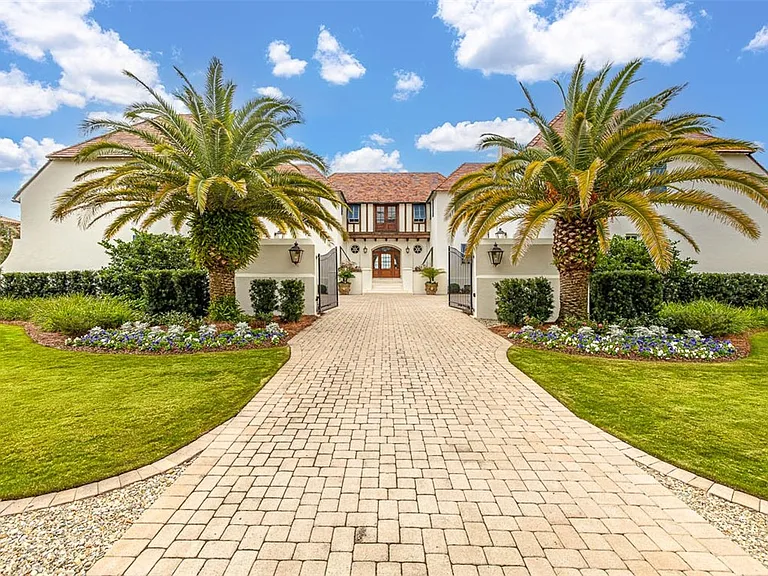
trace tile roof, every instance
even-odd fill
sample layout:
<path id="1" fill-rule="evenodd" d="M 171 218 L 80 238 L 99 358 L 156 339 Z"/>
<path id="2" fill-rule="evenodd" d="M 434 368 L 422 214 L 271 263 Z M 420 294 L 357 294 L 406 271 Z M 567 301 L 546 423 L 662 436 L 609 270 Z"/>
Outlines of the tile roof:
<path id="1" fill-rule="evenodd" d="M 549 124 L 557 132 L 562 134 L 565 122 L 565 110 L 563 109 L 551 120 Z M 715 138 L 714 136 L 708 134 L 698 133 L 688 134 L 688 138 L 695 140 L 711 140 Z M 541 133 L 537 133 L 537 135 L 529 142 L 528 146 L 533 147 L 542 147 L 544 144 Z M 753 152 L 752 150 L 743 148 L 720 148 L 718 152 L 749 153 Z"/>
<path id="2" fill-rule="evenodd" d="M 0 223 L 1 223 L 13 226 L 17 226 L 21 224 L 22 223 L 18 220 L 9 217 L 1 216 L 0 214 Z"/>
<path id="3" fill-rule="evenodd" d="M 436 172 L 419 173 L 415 172 L 397 173 L 367 173 L 334 173 L 327 179 L 333 187 L 344 195 L 346 202 L 351 203 L 363 203 L 372 202 L 391 203 L 426 202 L 431 193 L 444 180 L 444 176 Z"/>
<path id="4" fill-rule="evenodd" d="M 151 150 L 151 147 L 146 144 L 143 140 L 133 135 L 119 131 L 115 131 L 88 139 L 84 141 L 52 153 L 46 157 L 50 159 L 63 159 L 74 158 L 85 146 L 96 142 L 107 141 L 134 146 L 143 150 Z M 120 154 L 116 154 L 111 157 L 123 157 Z M 145 123 L 141 122 L 139 126 Z"/>
<path id="5" fill-rule="evenodd" d="M 489 163 L 463 163 L 446 178 L 442 182 L 434 191 L 449 191 L 455 182 L 461 177 L 469 173 L 477 171 L 489 165 Z"/>

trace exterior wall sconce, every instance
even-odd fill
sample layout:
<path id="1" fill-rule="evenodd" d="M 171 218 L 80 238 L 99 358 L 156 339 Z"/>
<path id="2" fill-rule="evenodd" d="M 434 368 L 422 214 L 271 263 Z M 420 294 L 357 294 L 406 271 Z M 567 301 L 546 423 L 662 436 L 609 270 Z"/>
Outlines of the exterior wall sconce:
<path id="1" fill-rule="evenodd" d="M 498 266 L 501 263 L 504 251 L 495 242 L 493 248 L 488 251 L 489 256 L 490 260 L 494 267 Z"/>
<path id="2" fill-rule="evenodd" d="M 366 245 L 363 249 L 363 253 L 366 254 L 367 254 L 368 250 L 367 246 Z"/>
<path id="3" fill-rule="evenodd" d="M 410 254 L 410 247 L 406 246 L 405 252 L 408 254 L 409 252 Z"/>
<path id="4" fill-rule="evenodd" d="M 298 265 L 301 262 L 304 251 L 298 244 L 298 242 L 294 242 L 294 245 L 288 250 L 291 261 L 294 265 Z"/>
<path id="5" fill-rule="evenodd" d="M 500 226 L 495 233 L 495 236 L 499 239 L 508 237 L 507 236 L 507 234 Z"/>

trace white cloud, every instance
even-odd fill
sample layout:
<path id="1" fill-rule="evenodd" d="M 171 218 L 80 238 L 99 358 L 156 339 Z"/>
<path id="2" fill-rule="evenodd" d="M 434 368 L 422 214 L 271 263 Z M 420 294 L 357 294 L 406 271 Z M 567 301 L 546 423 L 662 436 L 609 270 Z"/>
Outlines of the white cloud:
<path id="1" fill-rule="evenodd" d="M 96 119 L 103 120 L 122 121 L 126 120 L 122 112 L 118 111 L 108 111 L 103 110 L 99 111 L 94 111 L 86 113 L 89 120 Z"/>
<path id="2" fill-rule="evenodd" d="M 279 88 L 272 86 L 266 86 L 262 87 L 256 88 L 256 92 L 262 96 L 280 99 L 285 97 L 283 93 Z"/>
<path id="3" fill-rule="evenodd" d="M 392 97 L 396 100 L 406 100 L 410 97 L 419 93 L 425 85 L 423 79 L 414 72 L 408 72 L 401 70 L 399 70 L 394 73 L 396 79 L 394 96 Z"/>
<path id="4" fill-rule="evenodd" d="M 378 133 L 373 133 L 368 136 L 367 140 L 373 144 L 379 146 L 385 146 L 390 144 L 394 142 L 394 139 L 384 136 Z"/>
<path id="5" fill-rule="evenodd" d="M 742 49 L 745 50 L 756 51 L 763 50 L 768 48 L 768 25 L 761 28 L 755 35 L 748 44 Z"/>
<path id="6" fill-rule="evenodd" d="M 290 77 L 300 75 L 305 71 L 307 62 L 303 60 L 291 57 L 290 52 L 290 45 L 282 41 L 276 40 L 269 44 L 267 51 L 267 58 L 273 65 L 272 75 L 283 77 Z"/>
<path id="7" fill-rule="evenodd" d="M 337 153 L 332 161 L 330 167 L 332 172 L 383 172 L 404 171 L 403 165 L 400 160 L 400 154 L 397 150 L 387 153 L 384 150 L 368 147 L 367 146 L 344 154 Z"/>
<path id="8" fill-rule="evenodd" d="M 514 138 L 517 142 L 526 143 L 534 137 L 538 131 L 534 124 L 526 119 L 507 118 L 505 119 L 497 118 L 493 120 L 473 122 L 465 121 L 459 122 L 455 125 L 447 122 L 425 134 L 418 136 L 416 142 L 416 147 L 434 152 L 463 151 L 475 151 L 482 134 L 491 133 Z"/>
<path id="9" fill-rule="evenodd" d="M 24 175 L 30 175 L 37 171 L 46 161 L 46 155 L 65 147 L 50 138 L 44 138 L 39 141 L 28 136 L 21 139 L 18 143 L 8 138 L 0 138 L 0 172 L 17 171 Z"/>
<path id="10" fill-rule="evenodd" d="M 32 2 L 24 0 L 5 1 L 0 16 L 0 36 L 12 51 L 36 61 L 51 61 L 61 69 L 58 84 L 54 86 L 28 81 L 22 73 L 14 69 L 2 73 L 6 84 L 11 81 L 21 88 L 31 103 L 27 107 L 16 105 L 12 108 L 6 105 L 0 109 L 18 115 L 42 115 L 52 112 L 61 104 L 82 107 L 89 101 L 93 101 L 124 105 L 146 97 L 144 91 L 121 73 L 125 68 L 165 94 L 159 79 L 158 66 L 147 52 L 131 48 L 121 40 L 117 32 L 103 29 L 89 15 L 94 6 L 93 0 L 74 0 L 67 2 Z"/>
<path id="11" fill-rule="evenodd" d="M 85 105 L 86 101 L 84 97 L 78 94 L 30 80 L 24 73 L 13 66 L 9 71 L 0 71 L 0 115 L 21 116 L 31 116 L 35 117 L 44 116 L 54 111 L 61 105 L 81 107 Z"/>
<path id="12" fill-rule="evenodd" d="M 313 58 L 319 62 L 321 66 L 320 74 L 323 79 L 333 84 L 346 85 L 350 80 L 362 77 L 366 71 L 365 67 L 350 53 L 345 50 L 338 41 L 325 27 L 321 26 L 318 38 L 316 51 Z"/>
<path id="13" fill-rule="evenodd" d="M 684 3 L 667 5 L 666 0 L 635 0 L 631 1 L 575 0 L 562 4 L 550 16 L 543 16 L 536 11 L 546 4 L 541 0 L 521 0 L 514 2 L 507 0 L 439 0 L 437 15 L 447 25 L 455 29 L 458 36 L 455 57 L 461 67 L 480 70 L 486 75 L 494 73 L 511 74 L 524 81 L 539 81 L 569 70 L 581 55 L 585 57 L 591 70 L 597 69 L 608 61 L 623 63 L 635 58 L 644 58 L 663 63 L 671 63 L 681 58 L 687 46 L 693 23 Z"/>

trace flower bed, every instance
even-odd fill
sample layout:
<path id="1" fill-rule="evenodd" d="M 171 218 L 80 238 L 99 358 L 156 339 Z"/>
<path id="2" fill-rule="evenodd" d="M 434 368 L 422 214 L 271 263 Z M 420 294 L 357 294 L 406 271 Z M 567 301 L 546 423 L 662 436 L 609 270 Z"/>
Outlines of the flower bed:
<path id="1" fill-rule="evenodd" d="M 631 330 L 625 330 L 617 326 L 609 326 L 607 330 L 601 332 L 585 326 L 575 331 L 565 330 L 553 324 L 545 330 L 527 326 L 508 335 L 510 339 L 543 348 L 592 355 L 603 355 L 621 357 L 638 357 L 650 359 L 661 359 L 712 360 L 735 357 L 739 353 L 731 341 L 702 336 L 699 331 L 689 330 L 681 335 L 668 334 L 667 329 L 659 326 L 637 327 Z"/>
<path id="2" fill-rule="evenodd" d="M 184 327 L 176 325 L 170 326 L 166 329 L 139 322 L 129 322 L 122 325 L 119 329 L 107 330 L 100 327 L 94 327 L 84 336 L 65 340 L 65 345 L 75 347 L 105 349 L 119 351 L 170 352 L 188 352 L 209 349 L 218 349 L 255 347 L 281 344 L 288 334 L 275 323 L 268 324 L 262 329 L 253 329 L 245 322 L 237 323 L 233 330 L 221 331 L 215 326 L 202 324 L 197 332 L 186 331 Z"/>

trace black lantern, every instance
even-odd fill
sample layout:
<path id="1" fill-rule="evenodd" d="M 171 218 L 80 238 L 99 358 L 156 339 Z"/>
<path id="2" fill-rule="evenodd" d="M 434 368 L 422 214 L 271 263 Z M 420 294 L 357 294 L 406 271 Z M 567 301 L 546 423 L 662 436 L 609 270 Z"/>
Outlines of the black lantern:
<path id="1" fill-rule="evenodd" d="M 289 253 L 291 261 L 294 265 L 298 265 L 301 262 L 304 251 L 298 244 L 298 242 L 294 242 L 294 245 L 289 249 Z"/>
<path id="2" fill-rule="evenodd" d="M 495 233 L 496 237 L 500 239 L 502 238 L 506 238 L 507 236 L 507 234 L 500 226 Z"/>
<path id="3" fill-rule="evenodd" d="M 498 266 L 501 263 L 503 255 L 503 249 L 498 246 L 497 243 L 494 243 L 493 248 L 488 251 L 489 256 L 490 260 L 494 267 Z"/>

